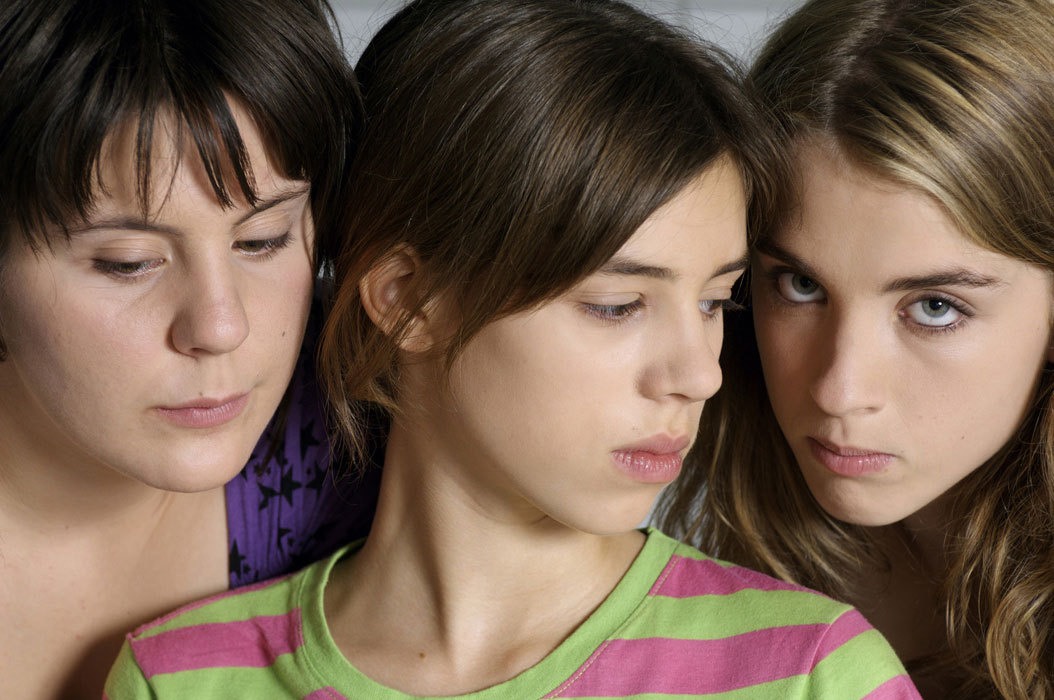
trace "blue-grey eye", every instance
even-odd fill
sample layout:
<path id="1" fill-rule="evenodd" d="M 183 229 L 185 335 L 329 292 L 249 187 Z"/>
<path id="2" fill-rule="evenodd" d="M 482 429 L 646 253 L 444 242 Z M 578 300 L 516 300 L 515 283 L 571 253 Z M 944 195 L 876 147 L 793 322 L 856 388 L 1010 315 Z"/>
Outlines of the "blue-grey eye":
<path id="1" fill-rule="evenodd" d="M 799 273 L 785 272 L 778 275 L 777 280 L 777 285 L 779 292 L 786 300 L 797 303 L 818 301 L 825 298 L 822 287 L 812 279 Z"/>
<path id="2" fill-rule="evenodd" d="M 924 326 L 934 327 L 951 326 L 958 322 L 963 316 L 962 312 L 956 309 L 953 304 L 946 300 L 939 298 L 927 298 L 914 303 L 907 307 L 905 312 L 912 321 Z"/>

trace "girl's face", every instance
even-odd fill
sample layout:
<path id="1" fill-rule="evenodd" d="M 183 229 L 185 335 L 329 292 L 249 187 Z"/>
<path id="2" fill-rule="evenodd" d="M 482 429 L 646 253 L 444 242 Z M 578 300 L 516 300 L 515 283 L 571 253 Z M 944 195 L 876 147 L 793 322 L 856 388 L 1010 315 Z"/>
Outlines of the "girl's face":
<path id="1" fill-rule="evenodd" d="M 242 467 L 285 391 L 302 339 L 313 286 L 311 255 L 313 235 L 307 183 L 285 179 L 273 168 L 251 119 L 234 109 L 251 161 L 260 201 L 255 207 L 241 200 L 226 210 L 217 201 L 191 144 L 173 172 L 177 154 L 171 142 L 154 148 L 151 214 L 145 221 L 137 202 L 131 151 L 133 140 L 117 135 L 102 161 L 103 193 L 89 222 L 74 227 L 68 245 L 59 232 L 52 235 L 52 247 L 36 253 L 17 242 L 6 253 L 0 285 L 0 327 L 10 355 L 0 366 L 0 443 L 14 463 L 50 463 L 108 469 L 155 487 L 180 491 L 204 490 L 225 483 Z"/>
<path id="2" fill-rule="evenodd" d="M 759 247 L 753 280 L 754 317 L 765 380 L 777 420 L 816 499 L 833 517 L 870 526 L 894 523 L 919 512 L 987 460 L 1011 438 L 1031 404 L 1038 376 L 1051 355 L 1052 281 L 1048 271 L 978 246 L 962 235 L 942 209 L 926 195 L 874 178 L 826 149 L 815 147 L 802 149 L 802 208 L 781 233 Z"/>
<path id="3" fill-rule="evenodd" d="M 720 387 L 721 375 L 717 360 L 722 340 L 722 307 L 746 262 L 745 204 L 739 174 L 730 163 L 720 162 L 653 214 L 602 269 L 550 303 L 491 322 L 469 341 L 455 362 L 448 387 L 430 410 L 430 461 L 451 470 L 470 502 L 501 522 L 532 523 L 547 519 L 591 533 L 625 532 L 641 523 L 660 489 L 675 478 L 694 439 L 703 403 Z"/>

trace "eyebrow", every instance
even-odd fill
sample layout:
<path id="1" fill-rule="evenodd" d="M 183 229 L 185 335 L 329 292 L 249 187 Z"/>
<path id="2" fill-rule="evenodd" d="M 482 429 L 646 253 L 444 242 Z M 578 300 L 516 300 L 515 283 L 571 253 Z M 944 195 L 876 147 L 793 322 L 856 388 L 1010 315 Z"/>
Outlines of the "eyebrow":
<path id="1" fill-rule="evenodd" d="M 664 280 L 676 279 L 679 275 L 671 269 L 665 267 L 649 265 L 625 258 L 616 257 L 609 260 L 597 273 L 604 274 L 630 276 L 640 276 Z M 712 276 L 713 279 L 733 272 L 745 270 L 749 261 L 749 253 L 740 258 L 725 264 L 718 268 Z"/>
<path id="2" fill-rule="evenodd" d="M 133 217 L 119 217 L 92 222 L 82 226 L 70 227 L 69 231 L 70 235 L 82 234 L 96 230 L 123 230 L 157 232 L 177 237 L 182 235 L 181 231 L 172 227 L 155 224 L 141 218 Z M 267 199 L 260 201 L 234 223 L 235 227 L 240 225 L 263 212 L 304 195 L 309 191 L 309 184 L 296 187 L 282 191 Z"/>
<path id="3" fill-rule="evenodd" d="M 955 267 L 928 274 L 896 278 L 885 284 L 882 291 L 886 293 L 898 291 L 910 291 L 938 287 L 954 286 L 976 288 L 999 286 L 1005 284 L 1002 280 L 962 267 Z M 819 274 L 805 261 L 770 241 L 757 244 L 757 250 L 762 253 L 781 260 L 793 267 L 805 276 L 817 280 L 821 279 Z"/>
<path id="4" fill-rule="evenodd" d="M 934 287 L 955 286 L 978 288 L 998 286 L 1004 284 L 1001 280 L 972 271 L 966 268 L 954 268 L 927 275 L 898 278 L 893 280 L 884 287 L 884 291 L 888 292 L 899 291 L 908 291 Z"/>

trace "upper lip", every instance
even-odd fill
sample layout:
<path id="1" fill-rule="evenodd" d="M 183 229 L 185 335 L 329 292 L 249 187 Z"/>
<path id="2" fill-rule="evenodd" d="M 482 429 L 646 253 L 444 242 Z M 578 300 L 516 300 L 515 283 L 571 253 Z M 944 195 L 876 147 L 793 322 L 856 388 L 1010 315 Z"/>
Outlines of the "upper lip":
<path id="1" fill-rule="evenodd" d="M 883 451 L 860 447 L 852 446 L 842 446 L 819 437 L 810 435 L 810 439 L 818 443 L 826 449 L 840 456 L 847 457 L 854 457 L 874 455 L 890 454 Z"/>
<path id="2" fill-rule="evenodd" d="M 247 392 L 242 392 L 219 398 L 202 397 L 193 399 L 177 404 L 160 406 L 161 409 L 170 410 L 201 409 L 205 410 L 215 408 L 235 401 L 245 396 Z"/>
<path id="3" fill-rule="evenodd" d="M 659 434 L 620 448 L 616 452 L 647 452 L 655 454 L 668 454 L 679 453 L 686 449 L 691 443 L 691 437 L 684 435 L 674 437 L 666 434 Z"/>

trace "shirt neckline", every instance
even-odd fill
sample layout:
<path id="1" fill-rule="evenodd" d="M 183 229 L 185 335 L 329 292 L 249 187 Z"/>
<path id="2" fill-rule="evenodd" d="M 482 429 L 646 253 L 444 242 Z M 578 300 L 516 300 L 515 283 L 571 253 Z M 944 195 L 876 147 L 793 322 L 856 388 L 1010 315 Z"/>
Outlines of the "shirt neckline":
<path id="1" fill-rule="evenodd" d="M 506 700 L 510 698 L 542 698 L 564 684 L 633 614 L 644 600 L 678 544 L 654 528 L 647 528 L 645 544 L 620 581 L 595 611 L 555 649 L 535 665 L 506 681 L 474 692 L 455 696 L 443 696 L 448 700 Z M 342 654 L 334 641 L 324 614 L 323 603 L 325 586 L 335 565 L 361 548 L 363 539 L 346 546 L 327 559 L 306 570 L 294 596 L 303 617 L 304 657 L 317 681 L 349 698 L 367 697 L 379 700 L 419 700 L 420 696 L 410 695 L 376 682 L 355 668 Z"/>

